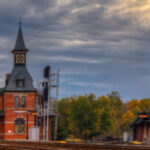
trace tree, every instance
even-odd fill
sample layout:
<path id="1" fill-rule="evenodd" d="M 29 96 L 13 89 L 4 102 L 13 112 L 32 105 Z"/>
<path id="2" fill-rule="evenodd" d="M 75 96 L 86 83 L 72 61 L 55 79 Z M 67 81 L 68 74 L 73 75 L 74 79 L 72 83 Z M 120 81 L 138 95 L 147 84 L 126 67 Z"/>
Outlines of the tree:
<path id="1" fill-rule="evenodd" d="M 111 132 L 115 129 L 114 114 L 113 110 L 106 108 L 104 108 L 100 114 L 100 130 L 102 134 L 107 134 Z"/>
<path id="2" fill-rule="evenodd" d="M 98 117 L 96 110 L 97 109 L 93 109 L 93 103 L 95 100 L 93 99 L 94 97 L 91 99 L 92 96 L 87 96 L 87 95 L 85 96 L 78 96 L 76 99 L 72 100 L 71 107 L 71 113 L 70 115 L 71 121 L 74 126 L 74 133 L 76 136 L 80 136 L 86 138 L 90 137 L 90 136 L 98 131 L 98 127 L 97 123 Z"/>
<path id="3" fill-rule="evenodd" d="M 139 101 L 135 99 L 133 99 L 127 103 L 126 106 L 127 111 L 131 111 L 134 115 L 137 115 L 140 111 L 141 113 L 141 109 L 139 105 Z"/>
<path id="4" fill-rule="evenodd" d="M 111 107 L 111 101 L 108 97 L 104 96 L 100 96 L 99 98 L 98 96 L 97 103 L 96 107 L 99 109 L 101 108 L 101 109 L 106 107 L 109 108 Z"/>
<path id="5" fill-rule="evenodd" d="M 148 99 L 144 98 L 146 99 L 141 99 L 138 104 L 138 105 L 141 110 L 141 111 L 148 112 L 150 111 L 150 99 L 146 98 Z"/>
<path id="6" fill-rule="evenodd" d="M 70 123 L 69 121 L 70 109 L 70 103 L 68 98 L 65 98 L 61 99 L 58 103 L 58 110 L 59 114 L 58 121 L 58 139 L 61 140 L 66 138 L 67 136 L 68 138 L 69 132 L 68 127 Z"/>
<path id="7" fill-rule="evenodd" d="M 129 129 L 129 126 L 131 122 L 132 122 L 135 117 L 135 115 L 129 110 L 122 116 L 121 123 L 121 128 L 126 131 Z"/>
<path id="8" fill-rule="evenodd" d="M 87 94 L 84 96 L 80 96 L 65 98 L 61 99 L 58 103 L 59 112 L 58 127 L 58 139 L 60 140 L 64 139 L 70 135 L 74 135 L 76 137 L 89 138 L 92 136 L 96 136 L 102 134 L 107 135 L 118 136 L 122 136 L 122 132 L 128 130 L 130 124 L 134 119 L 136 117 L 137 113 L 142 112 L 142 111 L 149 112 L 150 108 L 150 99 L 143 99 L 139 100 L 133 99 L 125 104 L 122 100 L 120 95 L 118 91 L 114 91 L 112 92 L 106 96 L 99 96 L 98 98 L 93 94 Z"/>
<path id="9" fill-rule="evenodd" d="M 116 118 L 117 120 L 120 119 L 123 114 L 123 105 L 124 107 L 123 102 L 121 99 L 120 93 L 116 91 L 112 91 L 111 93 L 107 95 L 108 97 L 111 101 L 111 106 L 116 112 Z"/>

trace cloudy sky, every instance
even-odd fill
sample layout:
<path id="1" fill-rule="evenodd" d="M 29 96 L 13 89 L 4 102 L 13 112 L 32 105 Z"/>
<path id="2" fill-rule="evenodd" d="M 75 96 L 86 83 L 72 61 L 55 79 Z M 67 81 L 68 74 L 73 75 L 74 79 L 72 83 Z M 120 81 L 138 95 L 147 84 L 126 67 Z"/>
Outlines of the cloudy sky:
<path id="1" fill-rule="evenodd" d="M 0 86 L 4 85 L 5 74 L 11 72 L 13 64 L 11 51 L 14 47 L 18 29 L 18 22 L 19 18 L 22 18 L 23 26 L 23 31 L 26 47 L 30 50 L 28 56 L 28 68 L 36 83 L 37 79 L 42 80 L 42 70 L 45 65 L 51 65 L 53 70 L 60 69 L 61 73 L 60 78 L 60 98 L 63 97 L 74 95 L 90 93 L 94 93 L 98 96 L 101 95 L 105 95 L 113 91 L 119 91 L 122 98 L 125 101 L 135 98 L 139 99 L 146 97 L 150 97 L 150 0 L 12 0 L 0 0 L 0 82 Z"/>

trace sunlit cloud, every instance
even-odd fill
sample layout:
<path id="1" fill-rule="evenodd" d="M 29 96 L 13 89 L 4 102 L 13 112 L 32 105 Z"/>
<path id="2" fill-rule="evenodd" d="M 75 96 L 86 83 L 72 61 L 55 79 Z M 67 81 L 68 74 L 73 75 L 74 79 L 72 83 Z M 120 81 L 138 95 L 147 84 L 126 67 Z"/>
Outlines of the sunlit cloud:
<path id="1" fill-rule="evenodd" d="M 94 10 L 99 8 L 102 6 L 99 4 L 95 4 L 91 5 L 90 6 L 88 5 L 80 8 L 76 8 L 71 11 L 73 13 L 71 14 L 80 13 L 86 13 L 91 11 L 95 11 Z"/>
<path id="2" fill-rule="evenodd" d="M 129 18 L 133 19 L 132 22 L 133 20 L 133 25 L 137 26 L 141 26 L 140 25 L 145 27 L 150 28 L 150 23 L 148 21 L 150 18 L 150 0 L 126 0 L 122 1 L 120 0 L 116 0 L 116 2 L 112 3 L 112 6 L 106 6 L 107 10 L 106 16 L 108 17 L 112 17 L 116 16 L 124 18 Z"/>
<path id="3" fill-rule="evenodd" d="M 26 45 L 29 49 L 27 64 L 33 76 L 33 79 L 42 77 L 41 73 L 44 66 L 48 64 L 61 70 L 60 85 L 61 97 L 76 94 L 83 94 L 89 92 L 95 92 L 98 96 L 100 90 L 102 95 L 117 89 L 125 100 L 132 98 L 150 97 L 148 89 L 150 89 L 149 83 L 150 69 L 149 70 L 150 62 L 150 22 L 150 0 L 41 0 L 13 0 L 12 4 L 9 0 L 4 1 L 0 1 L 0 19 L 1 23 L 0 38 L 0 67 L 2 74 L 0 74 L 0 78 L 4 77 L 5 79 L 5 73 L 12 71 L 13 61 L 11 51 L 14 47 L 18 28 L 18 21 L 20 17 L 22 18 L 23 32 Z M 0 85 L 2 80 L 0 79 Z"/>

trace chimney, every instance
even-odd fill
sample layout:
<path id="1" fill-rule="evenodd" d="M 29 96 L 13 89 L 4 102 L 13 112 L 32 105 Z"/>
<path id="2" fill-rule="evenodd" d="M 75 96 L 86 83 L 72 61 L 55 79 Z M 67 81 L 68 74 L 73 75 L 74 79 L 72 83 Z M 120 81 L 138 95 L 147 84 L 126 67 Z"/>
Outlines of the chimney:
<path id="1" fill-rule="evenodd" d="M 6 80 L 5 78 L 5 86 L 7 86 L 8 82 L 8 78 L 10 74 L 7 73 L 5 76 Z"/>
<path id="2" fill-rule="evenodd" d="M 9 74 L 8 73 L 5 75 L 7 81 Z"/>

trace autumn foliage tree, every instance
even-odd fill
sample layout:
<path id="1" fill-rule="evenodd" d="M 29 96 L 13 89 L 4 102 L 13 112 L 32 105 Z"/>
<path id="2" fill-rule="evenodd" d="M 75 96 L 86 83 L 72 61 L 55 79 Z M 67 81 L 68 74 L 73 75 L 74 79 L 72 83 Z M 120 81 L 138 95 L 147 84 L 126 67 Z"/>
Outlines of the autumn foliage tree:
<path id="1" fill-rule="evenodd" d="M 73 96 L 66 98 L 62 98 L 58 103 L 59 108 L 58 131 L 58 139 L 61 140 L 66 138 L 72 135 L 75 137 L 79 137 L 81 138 L 88 139 L 92 137 L 92 136 L 105 135 L 109 135 L 119 137 L 121 137 L 123 132 L 129 130 L 129 125 L 137 115 L 140 112 L 149 112 L 150 110 L 150 99 L 146 98 L 147 99 L 136 100 L 138 99 L 133 99 L 127 102 L 124 102 L 121 98 L 121 97 L 119 93 L 120 92 L 114 91 L 109 94 L 105 96 L 101 96 L 97 97 L 93 94 L 89 94 L 82 96 Z"/>

